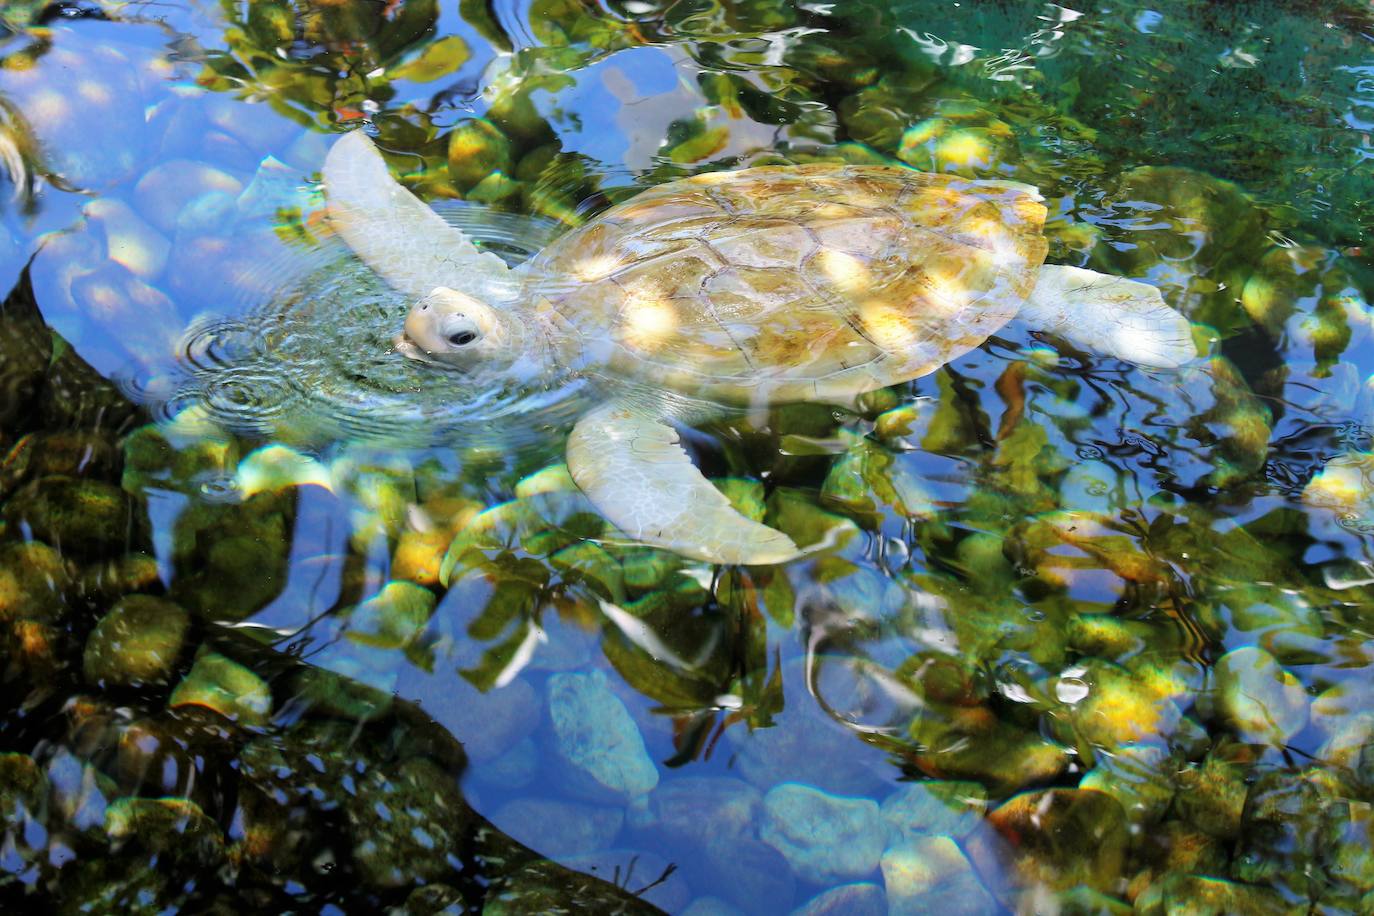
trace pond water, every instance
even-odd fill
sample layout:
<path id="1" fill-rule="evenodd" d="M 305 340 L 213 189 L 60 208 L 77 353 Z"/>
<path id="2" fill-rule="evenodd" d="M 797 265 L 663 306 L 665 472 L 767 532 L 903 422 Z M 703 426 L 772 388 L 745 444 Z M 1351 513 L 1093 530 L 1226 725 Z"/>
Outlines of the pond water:
<path id="1" fill-rule="evenodd" d="M 85 0 L 0 8 L 0 455 L 0 905 L 56 912 L 175 912 L 1170 913 L 1369 913 L 1374 907 L 1374 264 L 1365 244 L 1374 223 L 1374 12 L 1362 2 L 967 3 L 929 0 L 388 0 Z M 561 463 L 568 430 L 599 392 L 566 377 L 477 385 L 392 350 L 410 302 L 366 269 L 330 231 L 318 177 L 332 140 L 355 127 L 369 131 L 403 184 L 512 265 L 639 191 L 678 177 L 761 164 L 878 163 L 1035 184 L 1047 200 L 1049 260 L 1147 281 L 1192 322 L 1199 359 L 1178 370 L 1143 370 L 1014 323 L 937 372 L 866 396 L 858 406 L 779 404 L 682 431 L 696 462 L 740 509 L 818 550 L 783 566 L 715 567 L 629 541 L 590 508 Z"/>

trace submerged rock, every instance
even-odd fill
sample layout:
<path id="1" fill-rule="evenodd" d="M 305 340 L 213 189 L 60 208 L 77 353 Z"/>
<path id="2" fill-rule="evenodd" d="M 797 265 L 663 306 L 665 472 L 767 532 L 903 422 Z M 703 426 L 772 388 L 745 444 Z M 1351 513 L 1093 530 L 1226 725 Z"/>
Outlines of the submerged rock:
<path id="1" fill-rule="evenodd" d="M 888 912 L 892 916 L 935 914 L 942 916 L 990 916 L 1000 910 L 996 901 L 980 881 L 972 864 L 949 836 L 920 836 L 903 841 L 885 851 L 880 859 L 887 892 Z"/>
<path id="2" fill-rule="evenodd" d="M 1244 767 L 1214 751 L 1205 758 L 1200 766 L 1189 767 L 1179 772 L 1177 779 L 1178 792 L 1175 802 L 1176 815 L 1210 836 L 1222 839 L 1232 839 L 1239 833 L 1242 813 L 1248 789 Z"/>
<path id="3" fill-rule="evenodd" d="M 792 911 L 791 916 L 881 916 L 898 910 L 889 908 L 884 889 L 876 884 L 863 882 L 841 885 L 828 889 Z"/>
<path id="4" fill-rule="evenodd" d="M 635 798 L 652 790 L 658 784 L 658 772 L 645 747 L 642 736 L 624 704 L 609 688 L 604 673 L 595 671 L 585 674 L 561 673 L 549 679 L 548 708 L 558 751 L 575 773 L 574 787 L 595 797 Z"/>
<path id="5" fill-rule="evenodd" d="M 799 876 L 816 884 L 839 878 L 865 877 L 876 869 L 886 841 L 886 834 L 877 803 L 869 799 L 833 796 L 809 786 L 790 783 L 774 787 L 764 798 L 764 820 L 760 828 L 760 837 L 783 854 Z"/>
<path id="6" fill-rule="evenodd" d="M 1284 670 L 1270 654 L 1259 648 L 1245 647 L 1228 653 L 1218 660 L 1213 669 L 1214 686 L 1213 707 L 1215 714 L 1243 740 L 1258 743 L 1281 744 L 1307 725 L 1309 714 L 1309 699 L 1301 682 L 1292 674 Z"/>
<path id="7" fill-rule="evenodd" d="M 1175 765 L 1164 748 L 1154 745 L 1127 745 L 1119 748 L 1111 755 L 1100 755 L 1098 765 L 1080 780 L 1079 788 L 1100 791 L 1116 799 L 1121 805 L 1133 827 L 1138 829 L 1157 820 L 1162 816 L 1174 797 L 1173 772 Z"/>
<path id="8" fill-rule="evenodd" d="M 116 844 L 135 843 L 148 852 L 163 854 L 184 868 L 212 867 L 221 863 L 224 856 L 224 837 L 219 827 L 192 801 L 179 798 L 123 798 L 115 801 L 107 808 L 105 825 L 107 834 Z"/>
<path id="9" fill-rule="evenodd" d="M 34 538 L 50 544 L 61 551 L 88 557 L 105 556 L 146 547 L 148 526 L 145 513 L 134 497 L 115 486 L 95 480 L 55 476 L 35 479 L 15 493 L 4 506 L 3 516 L 9 523 L 28 529 Z"/>
<path id="10" fill-rule="evenodd" d="M 946 835 L 961 840 L 981 825 L 987 804 L 987 791 L 981 784 L 973 782 L 929 780 L 901 785 L 881 803 L 881 813 L 894 832 L 895 838 L 906 839 L 921 835 Z"/>
<path id="11" fill-rule="evenodd" d="M 249 725 L 264 725 L 270 716 L 272 701 L 271 691 L 267 684 L 251 670 L 218 653 L 207 653 L 198 658 L 190 671 L 173 691 L 168 701 L 170 707 L 189 705 L 204 706 L 217 712 L 229 719 Z"/>
<path id="12" fill-rule="evenodd" d="M 65 605 L 65 593 L 70 585 L 70 576 L 66 565 L 58 552 L 48 545 L 36 542 L 0 544 L 0 622 L 24 619 L 42 621 L 53 620 L 60 615 Z"/>
<path id="13" fill-rule="evenodd" d="M 98 623 L 88 638 L 83 658 L 83 671 L 87 681 L 113 686 L 165 683 L 170 678 L 190 625 L 190 616 L 175 603 L 151 596 L 133 595 L 120 600 Z"/>
<path id="14" fill-rule="evenodd" d="M 501 806 L 491 816 L 492 823 L 516 840 L 548 856 L 555 857 L 586 853 L 608 848 L 620 830 L 624 819 L 624 813 L 617 808 L 601 807 L 552 799 L 530 798 L 517 798 Z"/>
<path id="15" fill-rule="evenodd" d="M 1063 891 L 1081 885 L 1104 891 L 1111 890 L 1122 875 L 1129 836 L 1125 814 L 1117 800 L 1101 792 L 1084 789 L 1052 789 L 1015 795 L 989 814 L 989 821 L 1012 847 L 1009 862 L 1014 882 L 1026 887 L 1040 885 Z M 974 855 L 985 875 L 999 872 L 996 846 L 991 842 L 978 837 L 973 844 Z"/>

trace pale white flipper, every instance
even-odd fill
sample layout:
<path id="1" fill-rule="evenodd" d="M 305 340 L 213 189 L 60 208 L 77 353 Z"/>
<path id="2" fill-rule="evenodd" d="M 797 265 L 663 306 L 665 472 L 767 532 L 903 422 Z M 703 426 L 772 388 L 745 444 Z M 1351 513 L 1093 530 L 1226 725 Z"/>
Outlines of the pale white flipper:
<path id="1" fill-rule="evenodd" d="M 1173 369 L 1198 357 L 1187 318 L 1166 304 L 1157 288 L 1147 284 L 1076 267 L 1046 265 L 1041 268 L 1034 291 L 1017 315 L 1034 329 L 1054 333 L 1083 348 L 1145 366 Z"/>
<path id="2" fill-rule="evenodd" d="M 577 422 L 567 444 L 567 463 L 573 479 L 599 511 L 626 534 L 640 542 L 713 563 L 753 565 L 783 562 L 799 555 L 798 547 L 783 533 L 743 517 L 692 463 L 673 428 L 641 407 L 612 402 L 588 413 Z"/>
<path id="3" fill-rule="evenodd" d="M 395 288 L 419 299 L 438 287 L 448 287 L 484 301 L 507 299 L 514 295 L 515 282 L 507 265 L 496 254 L 479 251 L 459 229 L 455 228 L 391 177 L 385 162 L 369 137 L 358 129 L 340 137 L 329 150 L 323 169 L 324 190 L 331 225 L 361 260 Z"/>

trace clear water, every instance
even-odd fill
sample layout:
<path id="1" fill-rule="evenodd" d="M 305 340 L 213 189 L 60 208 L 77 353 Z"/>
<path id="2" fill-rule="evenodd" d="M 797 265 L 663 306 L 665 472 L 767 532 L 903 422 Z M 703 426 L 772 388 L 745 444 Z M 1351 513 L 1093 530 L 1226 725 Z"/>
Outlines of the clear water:
<path id="1" fill-rule="evenodd" d="M 197 621 L 164 687 L 188 677 L 198 644 L 223 624 L 310 664 L 416 704 L 468 748 L 461 792 L 498 829 L 553 860 L 628 887 L 669 912 L 787 913 L 814 900 L 845 911 L 1098 912 L 1285 911 L 1368 912 L 1373 889 L 1370 671 L 1374 617 L 1374 314 L 1367 238 L 1374 223 L 1374 19 L 1365 3 L 629 2 L 176 2 L 5 6 L 0 71 L 10 195 L 0 211 L 0 281 L 15 287 L 26 267 L 39 313 L 60 342 L 41 363 L 77 356 L 148 415 L 96 435 L 118 458 L 53 468 L 121 486 L 140 520 L 112 543 L 62 544 L 21 504 L 46 473 L 27 448 L 59 427 L 87 425 L 74 392 L 26 402 L 23 386 L 0 389 L 4 541 L 52 541 L 76 575 L 131 552 L 151 556 L 156 575 L 117 591 L 165 592 Z M 1191 319 L 1206 358 L 1179 373 L 1141 371 L 1014 325 L 936 374 L 883 392 L 858 413 L 800 404 L 695 430 L 689 444 L 702 467 L 799 539 L 835 541 L 821 556 L 778 568 L 717 570 L 623 542 L 559 474 L 564 434 L 596 394 L 565 384 L 476 388 L 389 351 L 408 304 L 360 266 L 323 225 L 317 173 L 334 134 L 365 117 L 406 184 L 512 262 L 640 189 L 698 171 L 776 162 L 877 161 L 1037 184 L 1050 204 L 1050 260 L 1145 279 Z M 5 608 L 6 646 L 23 655 L 22 620 L 42 618 L 62 652 L 46 692 L 16 662 L 2 748 L 50 767 L 61 744 L 115 782 L 109 797 L 192 797 L 233 843 L 244 802 L 177 774 L 132 778 L 108 743 L 61 743 L 31 717 L 101 699 L 155 715 L 169 700 L 155 688 L 110 687 L 82 670 L 82 648 L 114 597 L 86 588 L 58 615 Z M 222 905 L 358 912 L 402 904 L 421 877 L 378 883 L 342 842 L 332 882 L 310 856 L 278 871 L 221 871 L 153 854 L 158 908 Z M 99 884 L 102 857 L 127 862 L 108 824 L 83 840 L 57 805 L 10 822 L 0 892 L 32 904 Z M 594 697 L 586 746 L 605 752 L 618 721 L 637 789 L 590 787 L 564 711 L 578 689 Z M 291 744 L 302 702 L 274 682 L 271 716 L 251 727 Z M 398 582 L 417 582 L 435 601 L 418 616 L 378 608 Z"/>

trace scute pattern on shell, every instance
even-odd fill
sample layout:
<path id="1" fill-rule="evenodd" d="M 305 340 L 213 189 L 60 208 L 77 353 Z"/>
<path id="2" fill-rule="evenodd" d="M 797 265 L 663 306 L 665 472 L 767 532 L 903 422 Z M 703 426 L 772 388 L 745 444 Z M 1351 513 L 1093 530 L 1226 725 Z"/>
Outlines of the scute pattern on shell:
<path id="1" fill-rule="evenodd" d="M 693 394 L 748 403 L 784 399 L 845 398 L 922 375 L 978 345 L 1014 315 L 1032 290 L 1047 247 L 1042 234 L 1045 208 L 1025 187 L 877 166 L 812 165 L 702 174 L 650 189 L 554 242 L 534 265 L 542 296 L 599 351 L 612 372 Z"/>

